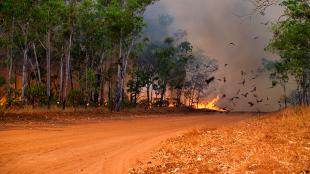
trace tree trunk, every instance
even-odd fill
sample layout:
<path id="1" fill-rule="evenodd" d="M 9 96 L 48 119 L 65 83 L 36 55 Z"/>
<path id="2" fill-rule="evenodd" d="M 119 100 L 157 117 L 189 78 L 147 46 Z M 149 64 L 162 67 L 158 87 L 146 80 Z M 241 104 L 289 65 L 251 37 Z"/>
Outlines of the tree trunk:
<path id="1" fill-rule="evenodd" d="M 166 83 L 164 82 L 161 92 L 160 102 L 160 106 L 162 107 L 164 103 L 164 98 L 166 91 Z"/>
<path id="2" fill-rule="evenodd" d="M 151 85 L 150 96 L 150 105 L 152 108 L 153 100 L 153 85 Z"/>
<path id="3" fill-rule="evenodd" d="M 28 45 L 25 45 L 25 47 L 23 51 L 23 59 L 24 63 L 23 61 L 22 77 L 22 102 L 25 103 L 25 95 L 27 80 L 27 70 L 28 54 L 27 56 L 28 52 Z"/>
<path id="4" fill-rule="evenodd" d="M 8 55 L 9 60 L 7 61 L 9 62 L 8 67 L 9 72 L 8 73 L 8 87 L 7 102 L 7 106 L 10 106 L 11 105 L 12 93 L 12 88 L 11 84 L 12 80 L 12 76 L 13 60 L 13 55 L 12 51 L 13 51 L 11 48 L 10 55 Z"/>
<path id="5" fill-rule="evenodd" d="M 72 72 L 72 68 L 70 68 L 70 83 L 71 89 L 70 87 L 71 90 L 74 89 L 73 77 Z"/>
<path id="6" fill-rule="evenodd" d="M 150 84 L 147 84 L 147 106 L 148 104 L 147 108 L 151 107 L 150 106 Z"/>
<path id="7" fill-rule="evenodd" d="M 46 54 L 46 58 L 47 74 L 47 80 L 46 84 L 47 100 L 47 105 L 49 110 L 50 108 L 51 91 L 51 33 L 49 30 L 47 33 L 47 38 L 46 45 L 47 43 Z"/>
<path id="8" fill-rule="evenodd" d="M 109 80 L 108 89 L 108 106 L 110 111 L 114 110 L 113 109 L 112 100 L 112 90 L 111 92 L 112 84 L 111 79 Z"/>
<path id="9" fill-rule="evenodd" d="M 121 107 L 122 100 L 123 88 L 123 84 L 124 76 L 123 78 L 124 64 L 125 60 L 124 59 L 122 47 L 123 47 L 122 42 L 122 31 L 121 31 L 119 43 L 119 53 L 118 70 L 117 75 L 115 96 L 114 107 L 114 111 L 119 112 Z"/>
<path id="10" fill-rule="evenodd" d="M 176 93 L 177 97 L 176 105 L 178 108 L 181 104 L 181 103 L 182 89 L 177 89 L 177 95 Z"/>
<path id="11" fill-rule="evenodd" d="M 68 47 L 66 51 L 66 68 L 64 90 L 64 96 L 63 105 L 63 109 L 65 109 L 66 105 L 67 98 L 68 86 L 70 75 L 69 76 L 70 70 L 70 60 L 71 54 L 72 38 L 72 31 L 70 34 L 69 40 Z"/>
<path id="12" fill-rule="evenodd" d="M 105 80 L 101 79 L 100 88 L 99 93 L 100 91 L 99 98 L 99 105 L 104 107 L 104 85 L 105 87 L 104 81 Z M 102 73 L 101 76 L 102 78 Z"/>
<path id="13" fill-rule="evenodd" d="M 285 108 L 287 108 L 287 101 L 286 88 L 285 84 L 283 84 L 284 100 Z"/>
<path id="14" fill-rule="evenodd" d="M 41 83 L 42 79 L 41 81 L 41 76 L 39 64 L 37 54 L 36 47 L 34 43 L 32 43 L 33 50 L 36 63 L 36 67 L 38 78 L 39 83 Z"/>
<path id="15" fill-rule="evenodd" d="M 120 58 L 118 64 L 118 70 L 116 86 L 115 106 L 114 109 L 117 112 L 119 112 L 121 107 L 122 100 L 124 96 L 125 76 L 127 71 L 127 67 L 128 59 L 134 44 L 135 38 L 133 35 L 132 38 L 131 43 L 126 53 L 123 52 L 123 48 L 122 41 L 123 40 L 122 35 L 122 31 L 121 29 L 121 34 L 120 41 L 119 46 L 120 44 L 119 52 L 119 56 Z"/>
<path id="16" fill-rule="evenodd" d="M 9 54 L 7 54 L 9 59 L 8 62 L 9 62 L 8 69 L 9 70 L 8 75 L 8 85 L 7 102 L 7 106 L 10 106 L 11 105 L 12 93 L 12 84 L 11 86 L 12 78 L 13 61 L 13 52 L 14 36 L 15 25 L 15 21 L 14 16 L 12 22 L 11 38 L 11 42 Z"/>
<path id="17" fill-rule="evenodd" d="M 60 74 L 59 89 L 59 102 L 62 103 L 63 103 L 63 80 L 64 64 L 63 55 L 61 55 L 60 66 Z"/>

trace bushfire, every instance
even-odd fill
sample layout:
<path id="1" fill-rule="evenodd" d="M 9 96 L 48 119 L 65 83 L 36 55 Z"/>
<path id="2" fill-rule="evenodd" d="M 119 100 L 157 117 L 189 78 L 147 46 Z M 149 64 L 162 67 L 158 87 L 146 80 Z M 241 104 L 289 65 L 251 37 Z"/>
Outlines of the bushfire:
<path id="1" fill-rule="evenodd" d="M 193 107 L 197 109 L 207 109 L 217 111 L 223 112 L 227 111 L 217 106 L 216 104 L 219 102 L 220 98 L 218 95 L 216 98 L 214 98 L 211 100 L 201 103 L 198 104 L 194 106 Z"/>
<path id="2" fill-rule="evenodd" d="M 2 97 L 0 100 L 0 105 L 1 107 L 5 105 L 6 105 L 7 99 L 6 101 L 6 97 Z"/>

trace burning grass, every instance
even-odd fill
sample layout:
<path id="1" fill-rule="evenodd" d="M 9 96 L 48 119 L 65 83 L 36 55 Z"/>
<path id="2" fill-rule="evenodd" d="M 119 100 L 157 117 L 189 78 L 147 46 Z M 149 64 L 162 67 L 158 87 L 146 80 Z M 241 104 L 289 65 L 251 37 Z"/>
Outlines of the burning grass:
<path id="1" fill-rule="evenodd" d="M 171 139 L 163 143 L 161 148 L 154 156 L 153 161 L 131 170 L 131 173 L 310 173 L 310 108 L 290 108 L 278 113 L 271 114 L 267 116 L 252 119 L 231 127 L 211 130 L 210 129 L 200 130 L 196 130 L 179 137 Z"/>

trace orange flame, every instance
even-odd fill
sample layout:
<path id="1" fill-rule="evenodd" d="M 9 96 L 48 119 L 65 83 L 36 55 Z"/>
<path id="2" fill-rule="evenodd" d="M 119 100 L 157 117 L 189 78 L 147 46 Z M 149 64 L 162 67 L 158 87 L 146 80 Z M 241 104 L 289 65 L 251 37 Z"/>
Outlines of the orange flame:
<path id="1" fill-rule="evenodd" d="M 208 101 L 205 103 L 199 103 L 199 104 L 194 106 L 194 108 L 199 109 L 207 109 L 217 111 L 223 112 L 227 111 L 217 106 L 216 104 L 219 102 L 220 98 L 218 95 L 217 97 L 212 99 L 213 100 Z"/>
<path id="2" fill-rule="evenodd" d="M 2 106 L 6 105 L 7 99 L 6 101 L 6 97 L 2 97 L 0 100 L 0 106 Z"/>

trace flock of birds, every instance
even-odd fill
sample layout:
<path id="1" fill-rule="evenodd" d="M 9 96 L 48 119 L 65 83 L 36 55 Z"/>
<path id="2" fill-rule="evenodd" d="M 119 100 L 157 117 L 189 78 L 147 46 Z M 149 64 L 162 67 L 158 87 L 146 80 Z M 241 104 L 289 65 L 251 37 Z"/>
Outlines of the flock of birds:
<path id="1" fill-rule="evenodd" d="M 256 104 L 263 103 L 263 102 L 265 99 L 264 98 L 260 98 L 256 93 L 257 92 L 257 88 L 256 85 L 253 85 L 250 90 L 246 91 L 242 93 L 241 89 L 237 89 L 239 90 L 234 94 L 237 95 L 229 99 L 234 106 L 236 105 L 235 101 L 242 99 L 240 98 L 242 97 L 246 99 L 248 99 L 251 94 L 255 99 L 255 101 L 249 101 L 248 103 L 250 106 L 251 107 L 255 106 Z M 247 73 L 243 71 L 241 71 L 241 75 L 242 79 L 238 84 L 243 86 L 244 88 L 246 84 L 249 81 L 255 80 L 258 76 L 258 75 L 251 72 L 253 76 L 249 78 L 247 78 Z M 269 101 L 269 97 L 267 97 L 266 100 Z"/>
<path id="2" fill-rule="evenodd" d="M 247 104 L 251 107 L 253 107 L 260 104 L 265 103 L 266 106 L 269 105 L 270 98 L 268 97 L 259 97 L 257 93 L 258 89 L 256 85 L 250 82 L 253 81 L 258 78 L 258 74 L 251 71 L 251 73 L 248 73 L 242 70 L 240 73 L 241 75 L 241 80 L 237 83 L 242 87 L 236 91 L 233 97 L 229 98 L 227 97 L 226 93 L 222 95 L 222 98 L 228 98 L 231 104 L 232 103 L 233 106 L 236 106 L 237 101 L 242 100 L 240 99 L 245 99 L 247 100 Z M 220 82 L 226 83 L 228 78 L 224 77 L 216 80 Z M 229 44 L 228 42 L 228 46 L 233 47 L 239 46 L 234 42 L 230 42 Z M 266 22 L 261 22 L 261 24 L 267 26 L 270 22 L 268 21 Z M 257 40 L 261 37 L 257 36 L 253 36 L 252 38 L 253 40 Z M 224 67 L 226 68 L 230 65 L 224 63 Z M 282 105 L 281 107 L 281 101 L 277 101 L 281 109 Z M 250 90 L 248 86 L 249 83 L 251 85 Z"/>
<path id="3" fill-rule="evenodd" d="M 251 107 L 253 107 L 260 104 L 265 103 L 266 106 L 270 105 L 270 98 L 268 97 L 259 97 L 257 93 L 258 87 L 254 84 L 255 85 L 250 84 L 251 86 L 249 90 L 248 84 L 250 83 L 259 77 L 259 75 L 253 71 L 249 73 L 242 70 L 240 72 L 241 76 L 241 80 L 237 83 L 242 87 L 236 91 L 233 97 L 229 98 L 228 98 L 226 94 L 222 94 L 222 98 L 227 98 L 233 106 L 236 106 L 237 101 L 242 100 L 240 99 L 245 99 L 247 100 L 247 104 Z M 227 78 L 225 77 L 217 79 L 214 76 L 206 81 L 208 84 L 212 81 L 217 80 L 217 81 L 225 83 L 227 82 Z M 236 43 L 232 42 L 231 41 L 228 45 L 231 47 L 236 47 L 237 45 Z M 255 40 L 259 39 L 259 36 L 255 36 L 251 39 Z M 269 22 L 264 22 L 260 24 L 266 25 L 270 24 L 269 23 Z M 282 105 L 282 102 L 278 101 L 279 106 L 281 109 Z M 224 67 L 226 68 L 230 65 L 224 63 Z"/>
<path id="4" fill-rule="evenodd" d="M 258 89 L 256 85 L 256 84 L 251 85 L 249 89 L 247 84 L 256 79 L 260 76 L 252 70 L 250 73 L 244 72 L 246 71 L 240 70 L 241 80 L 237 83 L 242 87 L 235 92 L 233 97 L 229 98 L 226 96 L 228 95 L 224 94 L 223 93 L 222 98 L 227 98 L 233 106 L 236 106 L 237 101 L 241 100 L 242 99 L 246 99 L 248 100 L 247 104 L 251 107 L 253 107 L 259 104 L 265 103 L 266 106 L 271 105 L 269 104 L 270 98 L 268 97 L 259 97 L 257 93 Z M 221 78 L 217 79 L 220 82 L 226 83 L 227 81 L 226 77 Z M 282 107 L 281 102 L 282 101 L 278 101 L 279 106 Z M 224 67 L 227 67 L 228 65 L 229 64 L 225 64 Z"/>

